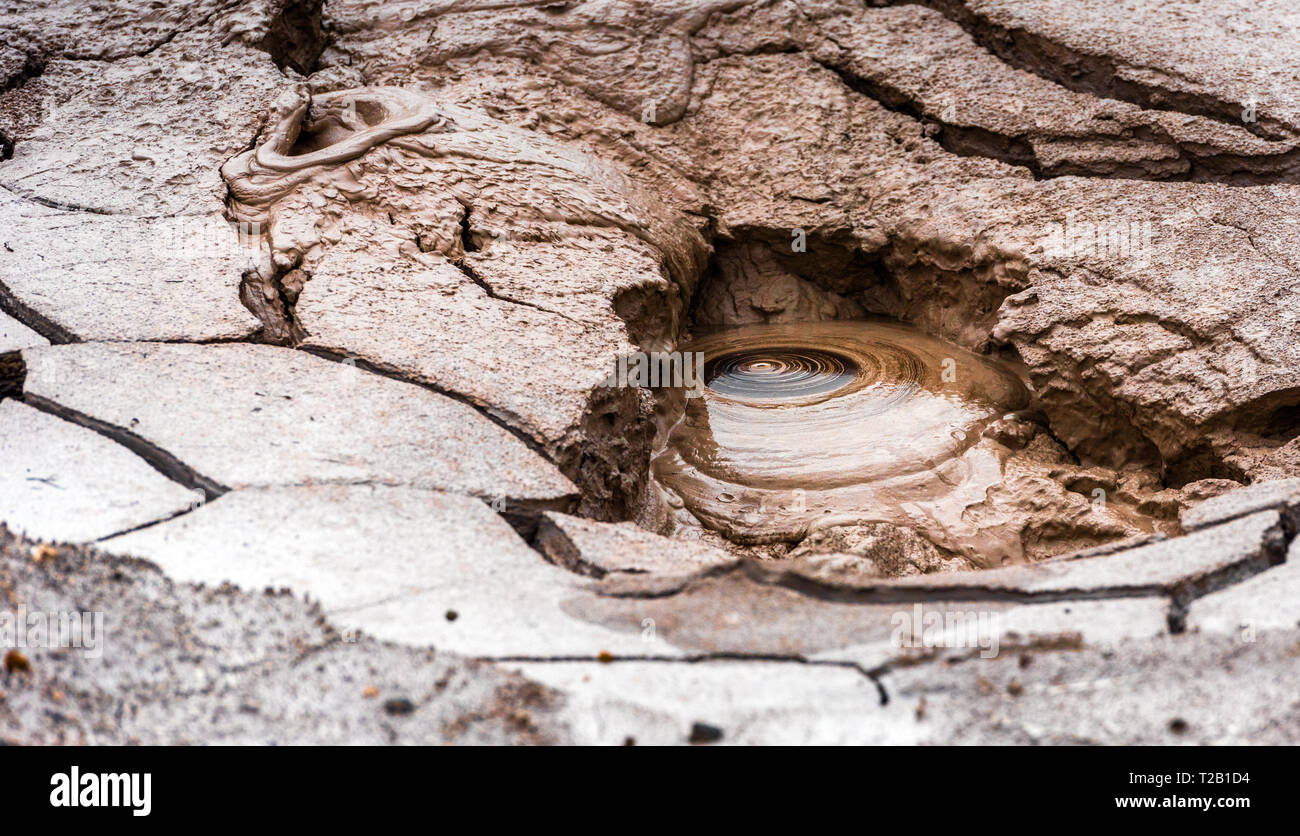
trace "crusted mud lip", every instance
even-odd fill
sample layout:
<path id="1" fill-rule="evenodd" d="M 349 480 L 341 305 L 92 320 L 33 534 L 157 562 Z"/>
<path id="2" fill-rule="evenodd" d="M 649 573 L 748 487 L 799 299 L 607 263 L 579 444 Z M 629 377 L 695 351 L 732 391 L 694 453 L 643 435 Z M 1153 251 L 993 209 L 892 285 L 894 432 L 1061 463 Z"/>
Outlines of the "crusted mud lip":
<path id="1" fill-rule="evenodd" d="M 684 417 L 673 427 L 651 467 L 658 484 L 681 500 L 687 511 L 713 529 L 740 543 L 799 540 L 813 527 L 884 521 L 920 529 L 946 549 L 989 552 L 983 558 L 996 561 L 994 534 L 953 529 L 966 506 L 980 502 L 1000 471 L 996 447 L 974 449 L 991 422 L 1028 405 L 1030 397 L 1013 374 L 990 361 L 896 323 L 838 321 L 817 323 L 751 325 L 711 332 L 683 345 L 683 351 L 703 353 L 706 367 L 719 374 L 718 358 L 745 357 L 745 368 L 727 367 L 735 390 L 718 393 L 716 378 L 701 398 L 686 401 Z M 824 350 L 835 371 L 824 377 L 819 358 Z M 804 394 L 804 389 L 828 388 L 827 393 Z"/>

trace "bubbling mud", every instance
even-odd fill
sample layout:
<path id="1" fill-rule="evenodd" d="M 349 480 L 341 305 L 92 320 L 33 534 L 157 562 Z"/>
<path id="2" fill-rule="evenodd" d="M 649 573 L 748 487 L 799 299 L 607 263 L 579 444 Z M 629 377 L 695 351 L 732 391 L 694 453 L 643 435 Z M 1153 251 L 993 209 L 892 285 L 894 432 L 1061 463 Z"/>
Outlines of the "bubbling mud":
<path id="1" fill-rule="evenodd" d="M 1029 394 L 1015 374 L 995 362 L 896 323 L 873 321 L 744 325 L 704 334 L 681 349 L 705 353 L 705 397 L 691 400 L 652 464 L 654 476 L 674 507 L 682 505 L 702 523 L 736 542 L 755 544 L 798 540 L 817 527 L 879 521 L 913 528 L 932 541 L 985 567 L 1022 558 L 1015 533 L 979 527 L 962 516 L 966 508 L 983 502 L 989 488 L 1001 481 L 1006 448 L 980 435 L 996 419 L 1029 405 Z"/>

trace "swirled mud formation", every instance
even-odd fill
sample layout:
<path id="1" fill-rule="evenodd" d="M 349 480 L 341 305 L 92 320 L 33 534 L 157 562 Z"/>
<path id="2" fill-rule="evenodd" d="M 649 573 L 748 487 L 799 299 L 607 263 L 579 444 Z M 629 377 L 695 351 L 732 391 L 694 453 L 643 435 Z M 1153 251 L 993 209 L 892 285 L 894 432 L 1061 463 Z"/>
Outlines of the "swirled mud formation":
<path id="1" fill-rule="evenodd" d="M 1029 395 L 1015 375 L 989 360 L 900 325 L 869 321 L 758 325 L 723 330 L 691 342 L 686 349 L 705 353 L 706 396 L 688 403 L 683 418 L 670 432 L 666 448 L 653 462 L 655 477 L 707 526 L 734 540 L 753 543 L 800 540 L 812 529 L 866 522 L 885 522 L 920 530 L 937 544 L 984 566 L 1021 558 L 1020 545 L 997 531 L 982 531 L 962 518 L 966 507 L 980 502 L 989 488 L 1002 480 L 1002 456 L 994 445 L 978 443 L 992 422 L 1029 404 Z"/>
<path id="2" fill-rule="evenodd" d="M 359 93 L 329 92 L 310 97 L 296 90 L 286 91 L 274 106 L 282 115 L 270 128 L 268 137 L 254 150 L 233 160 L 223 171 L 230 182 L 238 219 L 248 221 L 266 221 L 268 208 L 308 180 L 355 159 L 379 145 L 402 136 L 446 128 L 446 121 L 427 99 L 398 88 L 376 88 Z M 353 197 L 364 197 L 364 189 L 346 193 Z M 308 107 L 314 108 L 308 120 Z"/>
<path id="3" fill-rule="evenodd" d="M 466 399 L 545 453 L 584 488 L 583 511 L 596 517 L 627 519 L 644 490 L 651 439 L 647 392 L 601 386 L 609 359 L 633 351 L 642 340 L 661 342 L 676 331 L 704 264 L 707 249 L 696 222 L 670 207 L 626 168 L 594 158 L 586 149 L 515 127 L 422 89 L 360 85 L 360 75 L 341 68 L 285 88 L 268 112 L 268 127 L 257 145 L 224 165 L 232 216 L 263 231 L 268 258 L 245 278 L 243 300 L 264 324 L 263 339 L 358 362 Z M 534 363 L 545 357 L 546 374 L 521 373 L 523 357 Z M 489 343 L 477 339 L 486 330 L 495 335 Z"/>
<path id="4" fill-rule="evenodd" d="M 664 254 L 674 278 L 686 284 L 701 266 L 702 243 L 689 221 L 672 212 L 625 174 L 573 148 L 532 135 L 452 103 L 439 103 L 418 90 L 371 87 L 314 92 L 297 85 L 284 91 L 271 109 L 267 135 L 257 147 L 231 160 L 222 170 L 231 190 L 231 213 L 239 220 L 272 224 L 273 256 L 278 266 L 296 265 L 313 248 L 333 242 L 345 212 L 373 208 L 416 216 L 407 220 L 430 235 L 415 242 L 419 250 L 461 255 L 481 247 L 476 235 L 564 238 L 563 224 L 619 229 L 643 240 Z M 476 205 L 482 205 L 472 229 L 464 229 Z M 453 220 L 450 230 L 436 230 L 439 220 Z M 553 227 L 549 230 L 529 229 L 529 223 Z M 430 205 L 411 199 L 413 191 Z"/>

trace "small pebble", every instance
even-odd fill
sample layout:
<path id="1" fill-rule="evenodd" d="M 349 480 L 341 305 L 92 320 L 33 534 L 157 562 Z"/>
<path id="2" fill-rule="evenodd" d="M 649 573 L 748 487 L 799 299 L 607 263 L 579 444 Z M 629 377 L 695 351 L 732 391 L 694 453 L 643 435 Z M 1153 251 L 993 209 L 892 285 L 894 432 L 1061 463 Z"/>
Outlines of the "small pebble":
<path id="1" fill-rule="evenodd" d="M 21 672 L 30 673 L 31 669 L 30 663 L 27 657 L 16 649 L 11 649 L 4 656 L 3 662 L 6 673 Z"/>
<path id="2" fill-rule="evenodd" d="M 386 714 L 397 716 L 404 716 L 413 713 L 415 709 L 415 705 L 410 699 L 403 697 L 392 698 L 384 702 L 383 707 Z"/>
<path id="3" fill-rule="evenodd" d="M 693 744 L 705 744 L 717 742 L 723 738 L 723 730 L 717 727 L 703 723 L 697 722 L 692 726 L 689 738 L 689 742 Z"/>

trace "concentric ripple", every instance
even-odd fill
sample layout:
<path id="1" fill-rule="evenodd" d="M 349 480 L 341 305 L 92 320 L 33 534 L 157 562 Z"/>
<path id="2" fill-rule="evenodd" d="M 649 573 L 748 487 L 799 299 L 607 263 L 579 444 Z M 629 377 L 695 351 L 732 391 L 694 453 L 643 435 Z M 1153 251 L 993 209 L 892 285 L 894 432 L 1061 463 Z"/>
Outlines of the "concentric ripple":
<path id="1" fill-rule="evenodd" d="M 926 528 L 925 519 L 956 517 L 1001 478 L 1001 461 L 976 445 L 984 428 L 992 421 L 1027 404 L 1029 396 L 1016 376 L 993 361 L 896 323 L 866 321 L 743 326 L 710 333 L 681 349 L 705 353 L 706 396 L 692 401 L 653 463 L 654 477 L 707 526 L 743 542 L 768 542 L 800 536 L 812 525 L 879 520 Z"/>
<path id="2" fill-rule="evenodd" d="M 736 352 L 705 361 L 705 379 L 708 389 L 715 394 L 733 399 L 754 402 L 800 400 L 832 393 L 851 384 L 858 371 L 858 365 L 851 359 L 831 352 L 797 347 L 776 347 L 764 350 Z"/>

